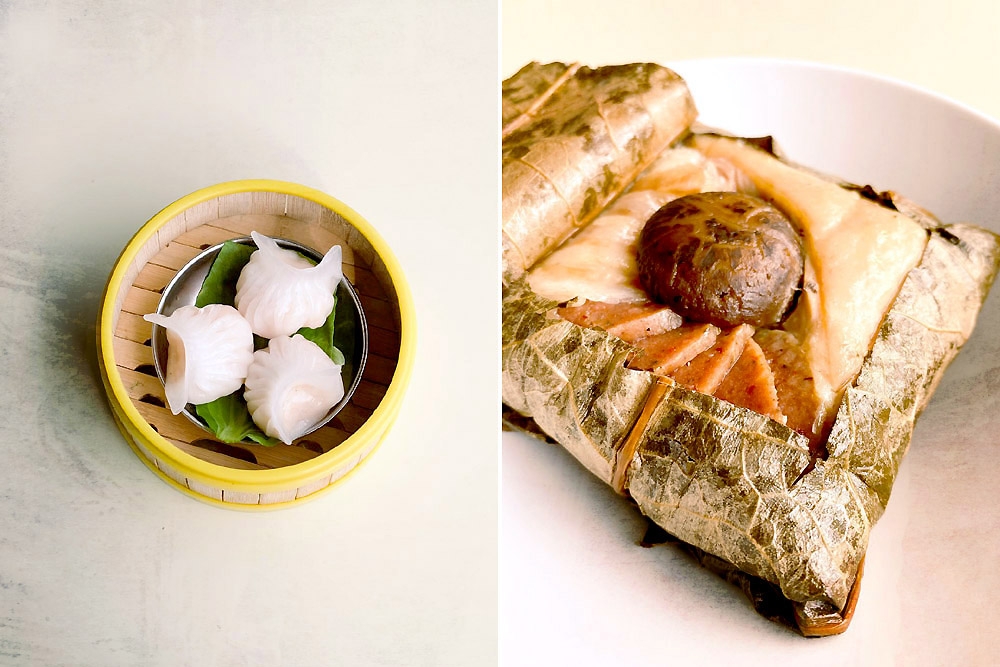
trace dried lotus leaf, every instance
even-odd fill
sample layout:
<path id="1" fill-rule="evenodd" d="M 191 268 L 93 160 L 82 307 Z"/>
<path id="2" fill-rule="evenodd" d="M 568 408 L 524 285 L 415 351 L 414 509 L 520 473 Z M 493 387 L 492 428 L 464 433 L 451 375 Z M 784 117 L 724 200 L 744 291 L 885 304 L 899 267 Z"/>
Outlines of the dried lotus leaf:
<path id="1" fill-rule="evenodd" d="M 1000 259 L 995 235 L 971 226 L 953 224 L 933 233 L 921 264 L 908 275 L 854 386 L 847 391 L 828 439 L 829 456 L 809 470 L 808 441 L 801 435 L 757 413 L 674 386 L 651 418 L 627 474 L 628 491 L 643 513 L 677 538 L 736 565 L 742 571 L 778 585 L 790 601 L 820 600 L 841 608 L 846 604 L 873 525 L 883 513 L 916 417 L 945 369 L 967 337 Z M 614 394 L 614 408 L 607 406 L 609 382 L 601 380 L 600 355 L 589 355 L 586 376 L 578 375 L 577 393 L 605 400 L 601 413 L 621 415 L 614 429 L 596 433 L 597 422 L 590 420 L 586 434 L 569 428 L 543 429 L 607 482 L 616 449 L 644 403 L 648 385 L 630 373 L 631 391 Z M 519 341 L 505 338 L 504 366 L 504 402 L 543 423 L 553 409 L 566 424 L 575 425 L 559 396 L 532 396 L 531 406 L 519 401 L 510 376 L 517 376 L 522 387 L 530 383 L 511 362 L 521 342 L 534 340 L 529 328 L 521 328 Z M 606 350 L 605 361 L 617 370 L 624 356 L 610 352 L 614 337 L 564 322 L 552 322 L 544 329 L 547 340 L 565 339 L 573 328 L 588 332 L 588 349 Z M 518 305 L 505 301 L 504 322 L 517 321 Z M 565 368 L 567 360 L 538 357 L 535 364 Z M 600 469 L 586 462 L 597 451 Z M 532 346 L 541 355 L 557 348 Z"/>
<path id="2" fill-rule="evenodd" d="M 651 374 L 626 368 L 626 358 L 631 353 L 628 345 L 600 330 L 583 328 L 557 317 L 554 313 L 557 303 L 535 296 L 522 280 L 504 290 L 502 344 L 503 402 L 523 415 L 532 417 L 541 430 L 561 444 L 599 478 L 610 484 L 618 448 L 636 421 L 655 378 Z"/>
<path id="3" fill-rule="evenodd" d="M 537 110 L 558 88 L 568 77 L 573 75 L 579 66 L 555 62 L 546 64 L 532 63 L 524 67 L 512 77 L 502 83 L 502 126 L 504 135 L 508 134 L 529 120 L 533 111 Z"/>
<path id="4" fill-rule="evenodd" d="M 671 70 L 650 63 L 597 68 L 531 63 L 504 84 L 502 174 L 502 255 L 504 283 L 510 283 L 582 225 L 587 224 L 669 145 L 687 131 L 696 112 L 685 82 Z"/>
<path id="5" fill-rule="evenodd" d="M 815 459 L 804 436 L 766 416 L 675 385 L 667 385 L 660 399 L 650 373 L 623 370 L 631 348 L 607 333 L 559 320 L 551 313 L 557 304 L 535 297 L 522 281 L 504 290 L 503 401 L 532 421 L 606 481 L 619 477 L 640 509 L 666 531 L 692 546 L 700 559 L 756 597 L 773 586 L 790 602 L 800 631 L 809 635 L 842 632 L 857 594 L 857 582 L 872 527 L 884 510 L 916 419 L 946 368 L 970 334 L 1000 262 L 998 236 L 970 225 L 942 225 L 923 210 L 888 192 L 871 199 L 916 219 L 930 234 L 919 263 L 908 273 L 876 333 L 873 344 L 840 403 L 827 440 L 825 458 Z"/>

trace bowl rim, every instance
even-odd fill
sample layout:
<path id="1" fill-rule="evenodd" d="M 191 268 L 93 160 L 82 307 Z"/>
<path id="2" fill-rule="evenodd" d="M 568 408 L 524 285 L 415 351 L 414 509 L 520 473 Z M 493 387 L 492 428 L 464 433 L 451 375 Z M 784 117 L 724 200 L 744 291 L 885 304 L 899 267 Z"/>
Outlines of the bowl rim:
<path id="1" fill-rule="evenodd" d="M 753 69 L 760 71 L 771 70 L 797 71 L 807 73 L 818 71 L 830 74 L 860 79 L 927 97 L 968 114 L 1000 131 L 1000 119 L 946 94 L 895 76 L 851 66 L 815 60 L 769 56 L 710 56 L 663 60 L 662 65 L 676 71 L 684 78 L 684 69 L 717 68 L 722 67 L 734 69 L 740 68 Z"/>
<path id="2" fill-rule="evenodd" d="M 267 179 L 246 179 L 224 182 L 198 190 L 179 199 L 160 210 L 135 233 L 116 260 L 103 294 L 97 330 L 99 353 L 107 391 L 153 453 L 166 459 L 183 475 L 217 488 L 255 492 L 284 491 L 322 477 L 344 466 L 370 443 L 378 441 L 394 421 L 412 373 L 416 347 L 416 317 L 410 289 L 398 260 L 385 241 L 369 222 L 345 203 L 321 191 L 292 182 Z M 366 238 L 383 263 L 395 289 L 400 318 L 400 350 L 396 368 L 385 395 L 366 422 L 341 444 L 327 452 L 301 463 L 264 470 L 243 470 L 210 463 L 183 451 L 158 434 L 137 410 L 127 392 L 114 358 L 114 320 L 117 296 L 123 285 L 126 272 L 142 248 L 166 222 L 194 206 L 218 197 L 248 192 L 265 192 L 291 195 L 313 202 L 338 214 Z"/>

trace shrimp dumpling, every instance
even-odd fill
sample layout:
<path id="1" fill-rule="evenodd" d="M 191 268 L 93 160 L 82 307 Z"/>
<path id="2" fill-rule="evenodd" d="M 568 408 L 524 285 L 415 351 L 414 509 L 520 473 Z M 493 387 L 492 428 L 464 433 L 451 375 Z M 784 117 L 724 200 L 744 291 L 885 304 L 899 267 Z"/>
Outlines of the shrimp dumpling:
<path id="1" fill-rule="evenodd" d="M 291 335 L 303 327 L 315 328 L 323 325 L 335 306 L 334 293 L 342 278 L 342 250 L 340 246 L 332 247 L 318 265 L 314 265 L 295 251 L 280 247 L 273 239 L 253 231 L 251 236 L 258 248 L 252 255 L 238 278 L 234 305 L 250 324 L 254 333 L 268 339 Z"/>
<path id="2" fill-rule="evenodd" d="M 203 404 L 234 392 L 242 386 L 253 358 L 253 335 L 249 324 L 232 306 L 218 304 L 210 304 L 200 308 L 190 305 L 179 308 L 168 316 L 156 313 L 144 315 L 144 319 L 166 329 L 168 348 L 166 375 L 164 385 L 168 406 L 173 414 L 179 414 L 188 403 Z"/>
<path id="3" fill-rule="evenodd" d="M 297 334 L 291 337 L 280 337 L 271 339 L 267 348 L 257 351 L 248 371 L 244 396 L 253 420 L 268 436 L 276 438 L 287 444 L 313 429 L 344 396 L 344 387 L 341 366 L 337 364 L 316 344 Z"/>

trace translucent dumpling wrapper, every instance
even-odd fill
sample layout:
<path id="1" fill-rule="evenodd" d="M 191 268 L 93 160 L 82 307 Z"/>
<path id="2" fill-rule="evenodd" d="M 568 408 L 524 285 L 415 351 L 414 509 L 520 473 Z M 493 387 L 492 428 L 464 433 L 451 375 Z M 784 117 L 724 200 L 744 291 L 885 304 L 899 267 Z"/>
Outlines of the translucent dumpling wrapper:
<path id="1" fill-rule="evenodd" d="M 314 328 L 322 326 L 335 306 L 334 293 L 343 276 L 341 246 L 335 246 L 329 250 L 320 263 L 315 265 L 295 251 L 282 248 L 273 239 L 253 231 L 251 236 L 258 249 L 252 254 L 248 263 L 243 269 L 237 282 L 235 304 L 240 313 L 250 324 L 254 333 L 265 338 L 289 336 L 304 327 Z"/>
<path id="2" fill-rule="evenodd" d="M 237 391 L 243 384 L 253 357 L 253 335 L 249 323 L 231 305 L 211 304 L 201 308 L 191 305 L 181 307 L 168 316 L 157 313 L 144 315 L 144 319 L 166 329 L 168 346 L 167 366 L 164 381 L 166 399 L 172 414 L 179 414 L 188 403 L 204 404 Z"/>
<path id="3" fill-rule="evenodd" d="M 344 396 L 344 387 L 341 368 L 319 346 L 300 335 L 272 339 L 267 348 L 255 352 L 246 379 L 245 399 L 253 420 L 268 436 L 279 439 L 286 444 L 311 431 Z"/>

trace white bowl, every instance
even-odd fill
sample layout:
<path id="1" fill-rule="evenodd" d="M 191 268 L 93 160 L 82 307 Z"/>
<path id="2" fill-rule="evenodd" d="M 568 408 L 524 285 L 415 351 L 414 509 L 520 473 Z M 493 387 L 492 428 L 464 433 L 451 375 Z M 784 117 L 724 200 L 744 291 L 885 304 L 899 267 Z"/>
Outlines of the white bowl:
<path id="1" fill-rule="evenodd" d="M 994 565 L 1000 550 L 1000 459 L 995 443 L 1000 424 L 996 390 L 1000 385 L 1000 285 L 983 309 L 976 332 L 949 370 L 918 424 L 886 513 L 872 532 L 858 606 L 850 628 L 842 636 L 808 641 L 757 615 L 740 591 L 707 572 L 673 546 L 639 547 L 646 525 L 635 508 L 591 476 L 565 452 L 518 434 L 503 435 L 502 608 L 502 655 L 511 664 L 684 664 L 690 657 L 708 663 L 833 665 L 876 664 L 919 658 L 920 664 L 979 663 L 993 658 L 1000 646 L 984 615 L 1000 597 L 1000 572 Z M 949 222 L 967 221 L 1000 231 L 1000 124 L 970 109 L 910 85 L 867 74 L 808 63 L 749 59 L 683 61 L 671 65 L 688 81 L 703 122 L 746 136 L 772 135 L 790 159 L 851 181 L 903 194 Z"/>

